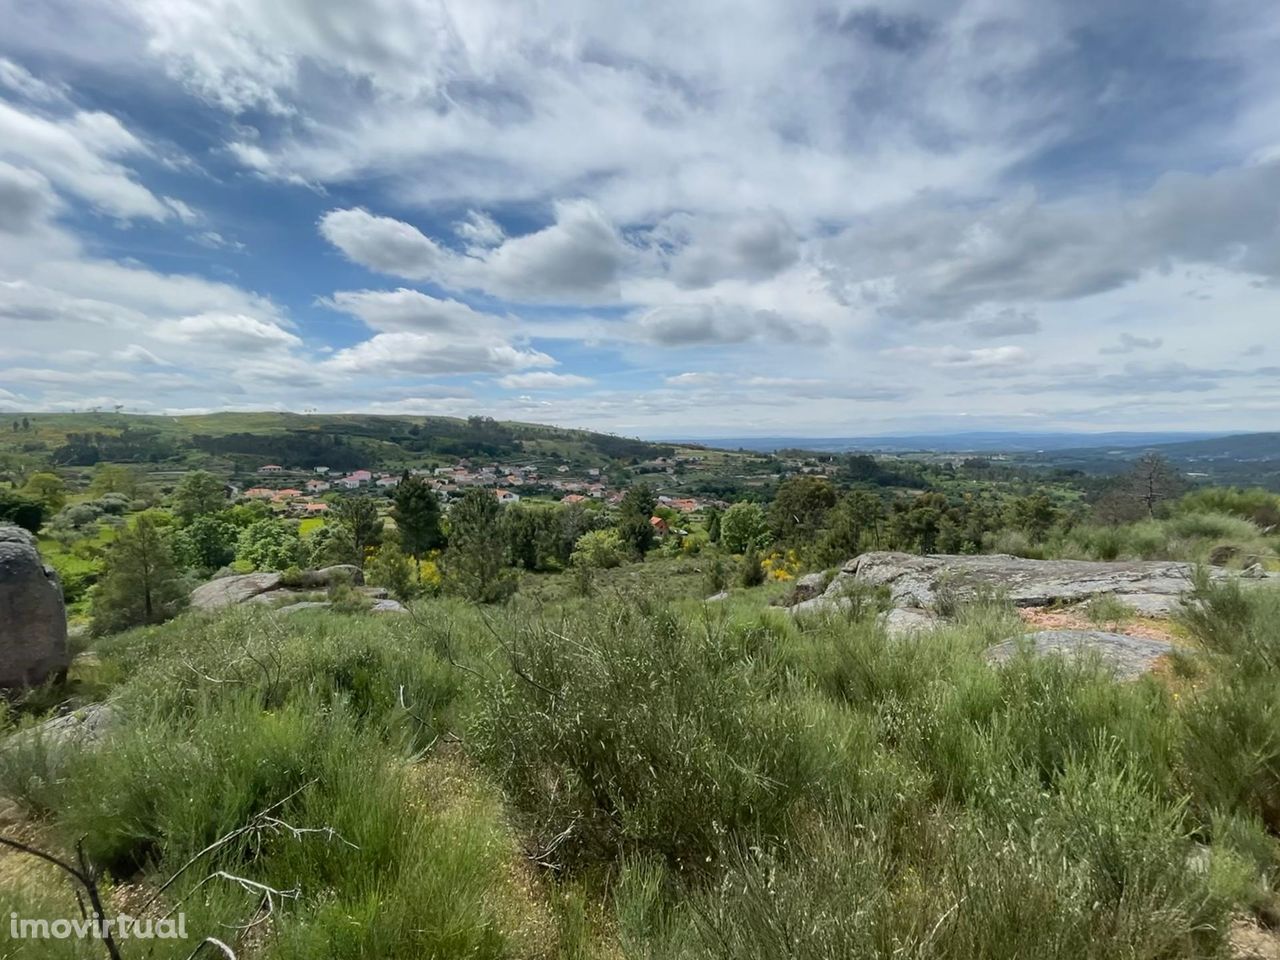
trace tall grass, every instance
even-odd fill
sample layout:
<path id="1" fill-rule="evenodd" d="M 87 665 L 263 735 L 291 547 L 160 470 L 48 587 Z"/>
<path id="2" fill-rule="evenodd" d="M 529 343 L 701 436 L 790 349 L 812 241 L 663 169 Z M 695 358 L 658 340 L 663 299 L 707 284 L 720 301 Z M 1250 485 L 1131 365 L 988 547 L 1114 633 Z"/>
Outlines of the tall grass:
<path id="1" fill-rule="evenodd" d="M 299 894 L 236 942 L 242 956 L 260 957 L 939 957 L 1184 958 L 1220 955 L 1233 911 L 1280 920 L 1273 891 L 1280 874 L 1280 595 L 1200 580 L 1182 623 L 1193 647 L 1184 674 L 1119 684 L 1095 665 L 1024 655 L 993 668 L 981 653 L 1021 628 L 998 596 L 959 606 L 952 626 L 900 639 L 887 638 L 874 601 L 798 621 L 748 591 L 716 605 L 623 594 L 479 613 L 448 600 L 422 601 L 411 619 L 235 612 L 216 618 L 189 617 L 101 642 L 99 656 L 124 679 L 111 693 L 122 721 L 97 749 L 77 749 L 28 738 L 0 752 L 0 793 L 18 802 L 46 844 L 66 851 L 81 837 L 112 883 L 151 892 L 198 852 L 280 799 L 279 822 L 202 856 L 160 899 L 189 911 L 189 925 L 224 932 L 263 914 L 260 899 L 215 870 Z M 60 910 L 46 879 L 33 889 L 8 884 L 0 869 L 0 896 L 9 909 Z M 31 945 L 30 956 L 65 956 L 56 945 Z"/>

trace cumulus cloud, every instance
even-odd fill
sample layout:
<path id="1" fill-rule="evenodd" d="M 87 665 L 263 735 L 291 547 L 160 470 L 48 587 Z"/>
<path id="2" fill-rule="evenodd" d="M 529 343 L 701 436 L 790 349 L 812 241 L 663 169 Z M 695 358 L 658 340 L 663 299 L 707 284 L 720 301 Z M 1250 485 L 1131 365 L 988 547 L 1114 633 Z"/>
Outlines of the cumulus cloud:
<path id="1" fill-rule="evenodd" d="M 411 225 L 392 218 L 374 215 L 361 208 L 331 210 L 320 218 L 319 228 L 322 235 L 354 262 L 373 270 L 410 279 L 424 279 L 439 275 L 452 255 Z"/>
<path id="2" fill-rule="evenodd" d="M 19 234 L 27 233 L 44 222 L 55 207 L 56 200 L 48 180 L 37 172 L 27 169 L 22 169 L 0 161 L 0 232 Z"/>
<path id="3" fill-rule="evenodd" d="M 454 233 L 464 241 L 470 251 L 477 252 L 497 245 L 504 239 L 505 235 L 501 227 L 489 214 L 482 211 L 470 210 L 464 219 L 453 225 Z"/>
<path id="4" fill-rule="evenodd" d="M 496 373 L 555 365 L 555 359 L 539 351 L 519 348 L 504 342 L 455 341 L 433 333 L 392 332 L 379 334 L 366 341 L 339 351 L 324 364 L 331 371 L 350 374 L 407 376 L 476 373 Z"/>
<path id="5" fill-rule="evenodd" d="M 480 312 L 457 300 L 436 298 L 419 291 L 401 287 L 394 290 L 381 291 L 367 290 L 338 292 L 320 301 L 326 305 L 359 318 L 372 329 L 380 331 L 444 331 L 448 330 L 473 333 L 485 329 L 492 329 L 505 325 L 500 318 Z"/>
<path id="6" fill-rule="evenodd" d="M 119 158 L 148 154 L 148 148 L 112 115 L 98 111 L 78 111 L 63 119 L 50 119 L 24 111 L 0 99 L 0 157 L 26 165 L 38 171 L 63 190 L 84 199 L 102 212 L 115 217 L 163 220 L 173 215 L 173 209 L 135 179 Z"/>
<path id="7" fill-rule="evenodd" d="M 556 203 L 554 222 L 535 232 L 499 240 L 500 234 L 486 233 L 491 243 L 477 244 L 476 238 L 496 223 L 468 219 L 470 255 L 459 254 L 439 244 L 408 223 L 356 209 L 331 210 L 320 219 L 321 234 L 352 260 L 372 270 L 410 279 L 429 280 L 454 290 L 472 289 L 520 301 L 588 301 L 616 299 L 618 292 L 618 276 L 627 251 L 615 229 L 592 203 L 578 201 Z"/>
<path id="8" fill-rule="evenodd" d="M 988 369 L 1026 365 L 1031 358 L 1027 351 L 1020 347 L 1010 345 L 969 349 L 952 346 L 941 346 L 931 347 L 914 345 L 892 348 L 884 351 L 887 355 L 904 360 L 924 363 L 931 367 L 943 369 Z"/>
<path id="9" fill-rule="evenodd" d="M 686 289 L 704 288 L 724 279 L 765 280 L 794 264 L 800 255 L 798 238 L 782 214 L 774 210 L 724 217 L 697 217 L 687 214 L 673 215 L 653 230 L 653 239 L 666 247 L 673 247 L 668 263 L 669 274 L 674 284 Z"/>
<path id="10" fill-rule="evenodd" d="M 1117 204 L 1113 198 L 1087 197 L 1044 203 L 1031 192 L 975 210 L 921 201 L 879 214 L 827 242 L 824 251 L 826 277 L 845 303 L 873 302 L 893 315 L 910 319 L 933 319 L 961 315 L 976 307 L 1024 302 L 1077 300 L 1118 288 L 1172 262 L 1211 264 L 1280 280 L 1280 238 L 1271 209 L 1257 198 L 1280 196 L 1280 161 L 1219 171 L 1211 175 L 1169 174 L 1136 199 Z"/>
<path id="11" fill-rule="evenodd" d="M 634 326 L 642 338 L 664 346 L 684 346 L 743 343 L 754 340 L 766 340 L 800 344 L 818 345 L 829 341 L 830 332 L 820 324 L 788 318 L 773 310 L 754 310 L 724 303 L 695 303 L 656 307 L 643 312 L 634 318 Z"/>
<path id="12" fill-rule="evenodd" d="M 243 314 L 209 312 L 161 322 L 150 332 L 158 339 L 169 342 L 198 346 L 211 345 L 235 352 L 251 352 L 299 346 L 302 342 L 297 336 L 271 321 Z"/>
<path id="13" fill-rule="evenodd" d="M 571 374 L 561 374 L 548 371 L 537 371 L 529 373 L 507 375 L 497 381 L 499 385 L 507 389 L 545 390 L 552 389 L 564 389 L 585 386 L 595 383 L 592 378 Z"/>

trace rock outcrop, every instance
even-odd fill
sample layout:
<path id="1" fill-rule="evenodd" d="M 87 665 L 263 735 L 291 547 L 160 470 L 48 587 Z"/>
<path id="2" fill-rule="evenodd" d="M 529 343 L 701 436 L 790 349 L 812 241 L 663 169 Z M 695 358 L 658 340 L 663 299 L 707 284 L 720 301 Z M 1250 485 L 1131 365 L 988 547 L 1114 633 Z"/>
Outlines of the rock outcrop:
<path id="1" fill-rule="evenodd" d="M 248 602 L 284 602 L 291 596 L 325 588 L 337 582 L 345 582 L 357 585 L 363 584 L 363 573 L 355 565 L 336 565 L 316 570 L 304 571 L 299 578 L 286 585 L 282 574 L 277 572 L 259 572 L 220 578 L 200 585 L 190 595 L 190 606 L 195 610 L 211 611 Z"/>
<path id="2" fill-rule="evenodd" d="M 61 586 L 55 572 L 41 561 L 34 536 L 24 529 L 11 525 L 0 525 L 0 688 L 19 688 L 41 684 L 51 677 L 64 674 L 70 662 L 67 640 L 67 620 Z"/>
<path id="3" fill-rule="evenodd" d="M 1174 652 L 1174 646 L 1164 641 L 1099 631 L 1073 630 L 1048 630 L 1010 639 L 986 649 L 984 657 L 989 663 L 1005 663 L 1024 650 L 1035 656 L 1059 656 L 1074 660 L 1096 658 L 1120 680 L 1134 680 L 1155 668 L 1162 658 Z"/>
<path id="4" fill-rule="evenodd" d="M 984 593 L 1004 595 L 1017 607 L 1033 607 L 1078 603 L 1109 594 L 1144 616 L 1166 616 L 1176 610 L 1181 596 L 1190 587 L 1194 566 L 1183 563 L 1155 561 L 1109 562 L 1065 560 L 1035 560 L 1004 555 L 916 555 L 888 552 L 866 553 L 848 562 L 820 596 L 791 608 L 798 613 L 839 605 L 852 587 L 882 587 L 889 591 L 893 607 L 936 610 L 950 603 L 968 601 Z M 1209 572 L 1215 578 L 1232 577 L 1232 573 L 1217 568 Z M 1280 581 L 1280 576 L 1264 575 L 1263 580 Z"/>

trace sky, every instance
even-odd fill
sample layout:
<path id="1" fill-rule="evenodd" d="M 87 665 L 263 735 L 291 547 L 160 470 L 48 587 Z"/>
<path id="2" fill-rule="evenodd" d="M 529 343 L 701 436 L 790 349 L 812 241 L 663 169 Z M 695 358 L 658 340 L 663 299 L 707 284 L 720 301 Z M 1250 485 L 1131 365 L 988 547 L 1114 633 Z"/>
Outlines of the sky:
<path id="1" fill-rule="evenodd" d="M 145 413 L 263 410 L 490 416 L 652 437 L 819 436 L 981 429 L 1048 431 L 1277 429 L 1280 402 L 1280 18 L 1272 0 L 901 0 L 897 2 L 589 0 L 0 0 L 0 412 L 114 409 Z"/>

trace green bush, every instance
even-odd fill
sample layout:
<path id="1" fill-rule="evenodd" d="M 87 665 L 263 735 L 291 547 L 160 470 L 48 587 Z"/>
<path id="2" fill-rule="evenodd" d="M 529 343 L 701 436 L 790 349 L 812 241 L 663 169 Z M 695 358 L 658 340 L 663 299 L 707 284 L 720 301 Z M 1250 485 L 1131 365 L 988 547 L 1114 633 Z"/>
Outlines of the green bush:
<path id="1" fill-rule="evenodd" d="M 511 671 L 493 682 L 469 738 L 525 817 L 540 847 L 555 845 L 555 858 L 584 863 L 615 861 L 619 856 L 653 855 L 682 872 L 700 873 L 710 869 L 727 837 L 780 834 L 792 809 L 818 772 L 796 711 L 767 698 L 768 683 L 746 652 L 765 639 L 763 634 L 687 624 L 670 611 L 656 610 L 647 616 L 617 603 L 599 606 L 553 628 L 538 623 L 516 630 L 510 641 Z"/>

